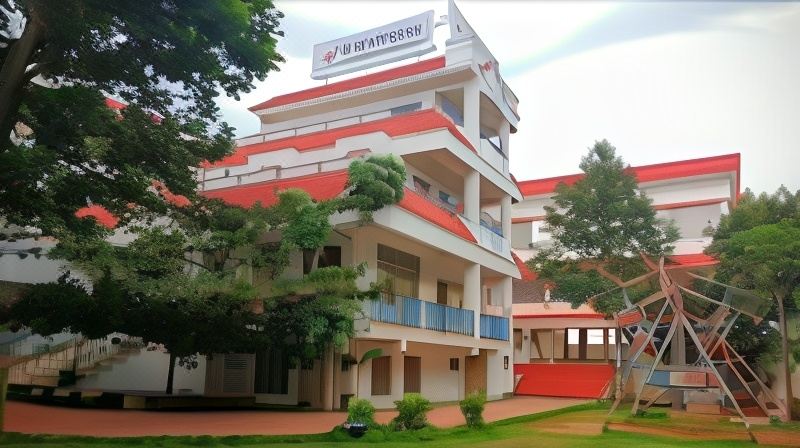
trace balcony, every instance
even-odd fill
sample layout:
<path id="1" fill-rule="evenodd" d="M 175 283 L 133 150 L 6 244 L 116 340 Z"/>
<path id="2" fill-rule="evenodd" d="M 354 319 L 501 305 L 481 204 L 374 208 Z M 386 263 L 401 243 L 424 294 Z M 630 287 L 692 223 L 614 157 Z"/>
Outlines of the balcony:
<path id="1" fill-rule="evenodd" d="M 479 150 L 480 156 L 498 171 L 506 176 L 509 176 L 509 160 L 498 146 L 489 139 L 482 136 L 480 140 L 480 145 Z"/>
<path id="2" fill-rule="evenodd" d="M 482 314 L 480 316 L 480 334 L 481 338 L 493 339 L 506 341 L 509 340 L 509 319 L 505 317 Z"/>
<path id="3" fill-rule="evenodd" d="M 379 299 L 365 302 L 365 307 L 370 320 L 416 328 L 420 328 L 437 331 L 461 334 L 470 336 L 474 334 L 473 330 L 474 314 L 473 310 L 452 307 L 411 297 L 383 293 Z"/>

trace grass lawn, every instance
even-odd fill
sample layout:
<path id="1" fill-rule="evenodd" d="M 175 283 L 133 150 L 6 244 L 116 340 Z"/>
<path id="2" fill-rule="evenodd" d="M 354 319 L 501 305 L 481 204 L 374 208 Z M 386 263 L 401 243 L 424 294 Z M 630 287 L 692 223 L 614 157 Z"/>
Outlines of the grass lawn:
<path id="1" fill-rule="evenodd" d="M 632 446 L 639 448 L 656 447 L 701 447 L 705 448 L 755 446 L 751 440 L 692 440 L 694 431 L 703 434 L 716 432 L 723 435 L 734 434 L 740 437 L 746 433 L 742 424 L 734 424 L 717 417 L 702 417 L 698 420 L 692 416 L 678 415 L 673 418 L 668 412 L 655 411 L 646 417 L 630 417 L 624 409 L 607 417 L 607 404 L 594 403 L 496 422 L 476 431 L 462 427 L 446 429 L 429 428 L 418 431 L 395 433 L 372 429 L 362 439 L 354 439 L 337 429 L 325 434 L 301 436 L 155 437 L 127 438 L 98 438 L 63 436 L 30 436 L 18 434 L 0 434 L 0 445 L 12 447 L 119 447 L 132 446 L 155 447 L 254 447 L 263 446 L 278 447 L 285 446 L 336 447 L 372 443 L 385 447 L 408 447 L 417 446 L 442 447 L 470 446 L 483 447 L 510 447 L 528 446 L 585 448 Z M 691 435 L 686 437 L 672 437 L 604 429 L 600 427 L 606 420 L 610 423 L 650 426 L 663 429 L 678 428 Z M 800 442 L 800 426 L 786 425 L 774 429 L 788 432 Z M 594 435 L 581 434 L 584 427 L 597 431 Z"/>

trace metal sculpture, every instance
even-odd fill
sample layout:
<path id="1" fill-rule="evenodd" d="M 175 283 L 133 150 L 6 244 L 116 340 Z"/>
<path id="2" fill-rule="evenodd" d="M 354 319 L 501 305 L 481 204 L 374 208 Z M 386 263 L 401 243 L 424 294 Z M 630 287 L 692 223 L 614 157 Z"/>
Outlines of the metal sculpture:
<path id="1" fill-rule="evenodd" d="M 786 407 L 725 339 L 738 318 L 744 315 L 758 324 L 770 309 L 770 301 L 743 290 L 673 267 L 665 267 L 663 257 L 657 264 L 643 257 L 650 270 L 647 274 L 626 282 L 617 281 L 619 288 L 602 294 L 621 293 L 628 309 L 618 313 L 618 323 L 631 339 L 628 358 L 623 367 L 612 412 L 617 408 L 623 397 L 625 388 L 635 369 L 642 372 L 641 378 L 635 386 L 636 397 L 632 409 L 633 414 L 649 407 L 666 394 L 673 391 L 673 402 L 678 399 L 682 406 L 686 401 L 684 391 L 696 391 L 719 400 L 721 407 L 732 407 L 747 425 L 747 416 L 741 402 L 753 402 L 765 416 L 786 414 Z M 640 404 L 647 388 L 649 393 L 647 403 Z M 718 300 L 707 296 L 721 294 L 722 298 Z"/>

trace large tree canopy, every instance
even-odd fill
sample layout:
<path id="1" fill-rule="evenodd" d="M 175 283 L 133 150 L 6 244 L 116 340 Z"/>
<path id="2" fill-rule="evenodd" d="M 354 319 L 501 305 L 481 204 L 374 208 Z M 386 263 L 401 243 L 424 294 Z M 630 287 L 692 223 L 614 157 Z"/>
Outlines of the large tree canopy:
<path id="1" fill-rule="evenodd" d="M 189 167 L 219 159 L 232 151 L 232 130 L 224 123 L 213 123 L 219 118 L 215 100 L 220 91 L 232 96 L 252 88 L 254 79 L 263 79 L 282 59 L 275 51 L 278 21 L 282 17 L 269 0 L 146 0 L 131 2 L 84 0 L 0 0 L 0 167 L 0 214 L 12 224 L 38 227 L 41 232 L 61 238 L 65 232 L 91 233 L 97 230 L 73 214 L 89 202 L 110 212 L 126 223 L 147 214 L 161 215 L 170 204 L 148 191 L 156 180 L 174 194 L 194 199 L 196 185 Z M 120 111 L 107 107 L 103 96 L 114 96 L 131 103 Z"/>
<path id="2" fill-rule="evenodd" d="M 772 194 L 761 193 L 758 197 L 748 190 L 741 196 L 737 207 L 721 219 L 712 244 L 706 251 L 720 258 L 716 279 L 744 288 L 754 290 L 763 296 L 772 298 L 776 306 L 768 317 L 774 320 L 777 316 L 779 345 L 775 343 L 775 332 L 766 322 L 755 330 L 748 324 L 738 326 L 731 331 L 731 339 L 736 349 L 741 349 L 745 356 L 757 359 L 763 364 L 768 364 L 775 359 L 784 360 L 783 373 L 787 397 L 793 396 L 790 374 L 800 356 L 800 277 L 800 192 L 792 193 L 784 187 Z M 794 406 L 789 399 L 787 404 L 791 410 Z"/>
<path id="3" fill-rule="evenodd" d="M 577 306 L 598 294 L 613 288 L 620 279 L 630 279 L 648 271 L 639 258 L 640 254 L 656 256 L 669 252 L 678 236 L 677 230 L 672 224 L 658 219 L 649 199 L 638 188 L 636 178 L 630 173 L 612 145 L 604 139 L 596 143 L 582 159 L 579 165 L 585 176 L 572 185 L 562 183 L 557 186 L 553 206 L 546 206 L 546 222 L 552 233 L 552 247 L 541 250 L 529 263 L 543 278 L 551 280 L 555 286 L 555 294 Z M 593 304 L 598 311 L 609 314 L 624 307 L 622 297 L 608 294 Z"/>
<path id="4" fill-rule="evenodd" d="M 189 358 L 198 353 L 253 352 L 267 347 L 282 349 L 297 360 L 318 357 L 329 345 L 341 346 L 354 332 L 353 322 L 365 298 L 377 296 L 377 287 L 361 292 L 355 282 L 364 272 L 361 266 L 325 267 L 296 280 L 280 278 L 294 252 L 302 250 L 319 251 L 332 231 L 329 219 L 333 213 L 351 211 L 368 213 L 401 200 L 406 174 L 401 161 L 391 156 L 375 156 L 351 163 L 347 194 L 330 200 L 314 202 L 304 190 L 288 190 L 281 193 L 277 204 L 266 208 L 258 204 L 250 208 L 228 207 L 218 200 L 203 199 L 170 211 L 156 222 L 129 228 L 138 235 L 128 246 L 116 246 L 101 238 L 76 234 L 61 240 L 50 256 L 66 259 L 92 280 L 92 290 L 66 277 L 56 284 L 35 285 L 9 312 L 13 324 L 29 326 L 35 333 L 48 334 L 69 331 L 95 337 L 114 332 L 143 337 L 146 342 L 164 344 L 173 358 Z M 266 233 L 272 233 L 275 237 L 265 240 Z M 257 275 L 263 282 L 253 281 Z"/>

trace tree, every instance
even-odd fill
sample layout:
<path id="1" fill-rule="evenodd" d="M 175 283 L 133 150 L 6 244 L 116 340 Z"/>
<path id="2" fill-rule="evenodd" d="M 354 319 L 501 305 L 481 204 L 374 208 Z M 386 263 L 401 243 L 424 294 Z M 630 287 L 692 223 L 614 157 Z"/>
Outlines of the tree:
<path id="1" fill-rule="evenodd" d="M 316 270 L 299 280 L 286 280 L 279 277 L 289 263 L 289 253 L 300 250 L 317 250 L 326 242 L 332 229 L 328 219 L 333 213 L 353 210 L 363 213 L 373 211 L 400 200 L 406 176 L 402 162 L 391 156 L 375 156 L 351 163 L 348 193 L 341 197 L 315 203 L 303 190 L 282 191 L 277 204 L 266 208 L 258 204 L 249 209 L 227 206 L 219 201 L 199 198 L 197 202 L 169 212 L 160 223 L 135 227 L 136 239 L 125 247 L 115 246 L 100 237 L 77 235 L 61 240 L 52 255 L 68 260 L 94 281 L 92 290 L 64 278 L 59 284 L 37 285 L 12 307 L 10 315 L 17 325 L 25 325 L 41 335 L 67 331 L 98 335 L 120 332 L 166 346 L 171 358 L 166 391 L 171 394 L 176 359 L 189 366 L 195 354 L 232 353 L 251 353 L 267 346 L 284 350 L 297 360 L 314 359 L 328 346 L 342 346 L 354 333 L 353 323 L 364 299 L 377 296 L 377 289 L 360 291 L 355 282 L 363 273 L 364 266 L 330 267 Z M 245 279 L 252 270 L 267 272 L 271 284 L 261 290 Z M 261 244 L 263 234 L 272 231 L 281 232 L 279 240 Z M 362 171 L 373 172 L 375 176 L 353 176 Z M 372 193 L 389 189 L 390 195 Z"/>
<path id="2" fill-rule="evenodd" d="M 647 268 L 638 257 L 642 254 L 653 256 L 668 253 L 672 248 L 671 243 L 678 239 L 677 229 L 671 224 L 657 218 L 650 199 L 638 189 L 636 178 L 630 173 L 612 145 L 605 140 L 596 142 L 579 165 L 585 175 L 572 186 L 562 183 L 557 186 L 553 206 L 546 206 L 546 222 L 552 233 L 554 246 L 541 251 L 529 262 L 532 268 L 555 283 L 555 292 L 577 307 L 596 294 L 609 290 L 623 279 L 633 278 L 647 272 Z M 622 296 L 604 295 L 602 299 L 592 304 L 596 309 L 609 315 L 623 308 Z"/>
<path id="3" fill-rule="evenodd" d="M 754 290 L 767 297 L 771 297 L 776 304 L 780 339 L 780 357 L 783 361 L 783 373 L 786 385 L 787 406 L 791 417 L 794 398 L 791 381 L 791 370 L 800 353 L 794 353 L 789 326 L 792 314 L 800 307 L 800 192 L 793 194 L 782 186 L 777 192 L 771 195 L 763 193 L 757 197 L 748 190 L 742 195 L 736 208 L 722 218 L 714 236 L 714 241 L 707 251 L 721 259 L 716 276 L 723 281 L 732 283 L 740 287 Z M 763 352 L 772 349 L 770 345 L 754 347 Z M 733 335 L 738 339 L 748 340 L 744 337 Z M 763 337 L 765 344 L 770 340 Z"/>
<path id="4" fill-rule="evenodd" d="M 220 159 L 232 150 L 232 130 L 226 123 L 217 123 L 219 111 L 214 101 L 220 91 L 234 97 L 253 88 L 254 79 L 263 79 L 283 59 L 275 51 L 278 21 L 282 17 L 269 0 L 223 0 L 211 2 L 185 0 L 121 2 L 90 0 L 0 0 L 0 157 L 0 214 L 11 224 L 36 227 L 45 235 L 60 237 L 66 232 L 95 232 L 99 229 L 73 215 L 88 202 L 115 214 L 123 225 L 148 213 L 163 214 L 168 204 L 149 193 L 153 179 L 164 184 L 175 194 L 195 198 L 195 181 L 189 167 Z M 108 109 L 103 95 L 117 96 L 131 104 Z M 136 211 L 128 210 L 129 204 L 137 204 Z"/>

